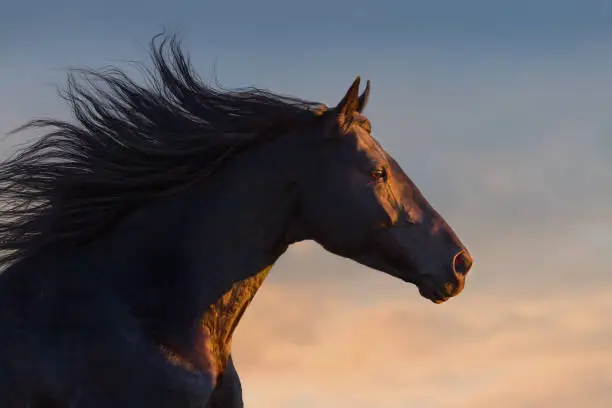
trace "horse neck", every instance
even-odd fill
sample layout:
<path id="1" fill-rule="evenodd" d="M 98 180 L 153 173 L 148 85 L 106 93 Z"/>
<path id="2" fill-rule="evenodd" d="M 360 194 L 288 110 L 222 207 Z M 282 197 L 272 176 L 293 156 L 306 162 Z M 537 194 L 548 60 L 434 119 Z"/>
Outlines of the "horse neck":
<path id="1" fill-rule="evenodd" d="M 196 256 L 192 263 L 199 265 L 216 265 L 217 271 L 207 271 L 202 275 L 208 282 L 209 272 L 213 273 L 227 284 L 243 280 L 272 265 L 296 239 L 297 205 L 297 189 L 296 180 L 305 165 L 303 154 L 293 146 L 296 139 L 289 136 L 249 151 L 237 157 L 221 172 L 206 183 L 205 187 L 196 191 L 192 205 L 194 209 L 191 217 L 182 218 L 187 225 L 181 227 L 185 241 L 183 247 L 192 250 L 190 256 Z"/>
<path id="2" fill-rule="evenodd" d="M 144 319 L 151 319 L 144 324 L 158 334 L 163 344 L 171 344 L 175 350 L 188 350 L 199 337 L 202 324 L 210 326 L 207 330 L 226 330 L 222 335 L 227 342 L 239 318 L 272 265 L 296 238 L 294 225 L 297 199 L 295 179 L 305 164 L 305 149 L 295 148 L 296 139 L 288 136 L 237 156 L 217 174 L 197 187 L 153 208 L 146 209 L 127 220 L 116 234 L 114 261 L 115 279 L 133 310 Z M 223 304 L 233 311 L 234 316 L 227 322 L 212 321 L 201 322 L 205 313 L 215 307 Z M 145 292 L 153 295 L 142 296 Z"/>

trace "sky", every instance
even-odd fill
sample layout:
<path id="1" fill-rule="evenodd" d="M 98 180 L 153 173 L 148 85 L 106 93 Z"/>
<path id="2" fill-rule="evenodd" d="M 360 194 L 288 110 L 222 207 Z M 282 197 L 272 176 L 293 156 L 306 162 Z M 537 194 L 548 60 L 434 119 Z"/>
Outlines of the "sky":
<path id="1" fill-rule="evenodd" d="M 296 244 L 280 259 L 235 332 L 233 355 L 242 380 L 247 408 L 318 408 L 339 407 L 464 408 L 609 407 L 612 397 L 612 275 L 609 259 L 612 231 L 612 0 L 534 0 L 322 1 L 148 1 L 32 0 L 5 4 L 0 20 L 0 135 L 36 116 L 70 117 L 52 85 L 64 83 L 66 67 L 125 66 L 127 60 L 145 61 L 148 40 L 163 29 L 179 33 L 198 70 L 206 79 L 214 72 L 224 86 L 257 86 L 333 105 L 338 102 L 356 75 L 373 82 L 367 113 L 377 138 L 457 232 L 476 260 L 463 293 L 440 306 L 421 298 L 414 287 L 329 253 L 313 242 Z M 9 152 L 13 138 L 0 144 L 2 154 Z"/>

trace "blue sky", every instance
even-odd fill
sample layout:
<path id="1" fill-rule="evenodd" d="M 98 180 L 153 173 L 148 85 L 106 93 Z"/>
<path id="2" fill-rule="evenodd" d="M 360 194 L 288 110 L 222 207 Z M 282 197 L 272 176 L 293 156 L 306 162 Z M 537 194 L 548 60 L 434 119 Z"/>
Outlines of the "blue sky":
<path id="1" fill-rule="evenodd" d="M 42 36 L 47 41 L 63 41 L 84 42 L 97 39 L 125 42 L 125 38 L 144 38 L 153 27 L 164 25 L 185 31 L 191 36 L 202 35 L 221 46 L 233 48 L 246 46 L 261 51 L 275 47 L 277 51 L 313 49 L 359 48 L 429 47 L 451 48 L 465 45 L 489 48 L 507 47 L 512 49 L 539 48 L 557 49 L 583 41 L 602 40 L 611 32 L 610 21 L 612 11 L 608 1 L 594 0 L 577 1 L 561 0 L 531 1 L 527 0 L 503 1 L 469 0 L 458 2 L 450 0 L 410 1 L 327 1 L 291 2 L 279 0 L 251 2 L 225 1 L 126 2 L 114 0 L 104 2 L 92 1 L 60 0 L 52 3 L 39 1 L 14 2 L 7 7 L 1 19 L 0 39 L 15 44 L 12 35 L 18 34 L 20 43 L 37 44 Z"/>
<path id="2" fill-rule="evenodd" d="M 69 1 L 11 2 L 0 15 L 0 133 L 5 133 L 34 116 L 69 117 L 51 84 L 63 84 L 66 66 L 118 65 L 128 60 L 146 61 L 146 42 L 163 28 L 179 33 L 197 68 L 206 79 L 215 65 L 218 78 L 227 86 L 259 86 L 331 104 L 336 103 L 357 74 L 373 81 L 368 113 L 375 134 L 456 230 L 475 256 L 476 263 L 463 294 L 439 307 L 420 299 L 413 288 L 354 263 L 326 253 L 315 244 L 297 244 L 280 261 L 237 330 L 234 348 L 249 407 L 395 407 L 444 408 L 607 407 L 612 399 L 612 328 L 608 317 L 612 311 L 612 285 L 608 255 L 612 231 L 612 1 L 579 0 L 451 1 L 225 1 Z M 6 153 L 14 138 L 0 145 Z"/>

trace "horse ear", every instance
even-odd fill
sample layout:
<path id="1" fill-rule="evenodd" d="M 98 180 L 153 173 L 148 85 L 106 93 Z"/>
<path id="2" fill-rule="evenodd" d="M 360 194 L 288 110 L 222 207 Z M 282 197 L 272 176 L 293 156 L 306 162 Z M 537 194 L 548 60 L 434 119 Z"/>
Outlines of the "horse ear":
<path id="1" fill-rule="evenodd" d="M 359 90 L 360 78 L 358 75 L 343 98 L 336 107 L 336 112 L 340 117 L 349 118 L 359 109 Z"/>
<path id="2" fill-rule="evenodd" d="M 370 91 L 370 80 L 367 80 L 365 89 L 361 96 L 359 98 L 357 112 L 362 113 L 366 106 L 368 102 Z"/>

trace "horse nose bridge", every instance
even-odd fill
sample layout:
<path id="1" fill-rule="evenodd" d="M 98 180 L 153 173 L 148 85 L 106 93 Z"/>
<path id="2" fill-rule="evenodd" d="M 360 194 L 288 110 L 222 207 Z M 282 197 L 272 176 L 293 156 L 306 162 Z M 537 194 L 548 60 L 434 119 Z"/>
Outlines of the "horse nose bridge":
<path id="1" fill-rule="evenodd" d="M 432 207 L 432 211 L 427 215 L 430 217 L 429 227 L 431 236 L 438 241 L 438 252 L 445 263 L 445 267 L 450 267 L 458 281 L 462 281 L 471 269 L 473 262 L 473 258 L 450 225 Z"/>
<path id="2" fill-rule="evenodd" d="M 430 216 L 431 218 L 430 231 L 433 236 L 438 236 L 448 247 L 452 253 L 453 258 L 458 253 L 462 251 L 467 251 L 465 247 L 454 230 L 446 221 L 443 217 L 433 210 L 433 212 Z"/>
<path id="3" fill-rule="evenodd" d="M 454 231 L 444 219 L 434 210 L 432 214 L 428 214 L 429 222 L 430 233 L 433 237 L 437 237 L 439 239 L 451 248 L 453 248 L 450 250 L 463 249 L 463 245 L 459 239 Z"/>

